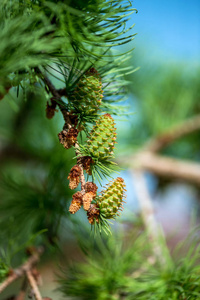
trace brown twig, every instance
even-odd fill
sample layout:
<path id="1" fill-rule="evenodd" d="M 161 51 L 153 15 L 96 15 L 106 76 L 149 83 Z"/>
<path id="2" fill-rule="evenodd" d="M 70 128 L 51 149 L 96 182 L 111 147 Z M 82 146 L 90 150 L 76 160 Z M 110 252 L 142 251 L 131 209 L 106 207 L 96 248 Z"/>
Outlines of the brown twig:
<path id="1" fill-rule="evenodd" d="M 86 183 L 84 174 L 84 170 L 82 165 L 79 161 L 78 165 L 80 166 L 81 170 L 80 180 L 81 184 L 81 190 L 84 194 L 85 192 L 85 183 Z M 79 145 L 77 141 L 75 144 L 76 152 L 76 156 L 78 156 L 79 152 Z"/>
<path id="2" fill-rule="evenodd" d="M 43 75 L 44 82 L 45 82 L 49 89 L 49 90 L 54 97 L 59 100 L 60 100 L 63 95 L 66 95 L 66 93 L 65 89 L 61 89 L 57 90 L 50 80 L 49 79 L 49 78 Z M 72 126 L 68 111 L 60 105 L 58 104 L 61 111 L 63 115 L 65 122 L 65 123 L 64 127 L 68 129 L 72 128 Z M 80 178 L 81 184 L 81 190 L 84 194 L 85 192 L 85 188 L 84 188 L 86 180 L 85 182 L 85 180 L 83 168 L 82 164 L 79 161 L 79 165 L 81 169 L 81 174 Z M 79 145 L 77 141 L 74 146 L 76 150 L 76 156 L 78 156 L 79 152 Z M 41 74 L 41 71 L 40 72 Z"/>
<path id="3" fill-rule="evenodd" d="M 200 164 L 188 161 L 185 161 L 172 158 L 148 152 L 141 152 L 136 156 L 135 160 L 132 160 L 131 165 L 132 167 L 137 168 L 138 167 L 144 170 L 146 170 L 151 172 L 157 175 L 170 178 L 173 179 L 182 179 L 180 180 L 186 181 L 200 185 Z"/>
<path id="4" fill-rule="evenodd" d="M 42 297 L 39 291 L 37 283 L 35 279 L 30 270 L 27 270 L 26 273 L 29 283 L 31 287 L 36 300 L 42 300 Z"/>
<path id="5" fill-rule="evenodd" d="M 156 154 L 154 153 L 161 151 L 165 147 L 172 143 L 176 140 L 184 136 L 194 132 L 200 129 L 200 114 L 178 125 L 169 131 L 168 131 L 146 143 L 139 153 L 133 156 L 126 158 L 120 160 L 125 164 L 135 169 L 139 168 L 145 170 L 147 170 L 159 176 L 168 177 L 174 179 L 179 179 L 197 184 L 200 184 L 200 164 L 188 161 L 180 160 Z"/>
<path id="6" fill-rule="evenodd" d="M 137 169 L 139 170 L 134 170 L 133 176 L 134 180 L 134 184 L 138 200 L 140 204 L 143 221 L 147 230 L 148 235 L 151 242 L 152 242 L 154 255 L 160 261 L 161 265 L 165 264 L 166 262 L 165 258 L 163 255 L 163 250 L 161 246 L 160 245 L 161 232 L 160 227 L 154 216 L 154 210 L 151 198 L 148 190 L 146 184 L 142 170 Z"/>
<path id="7" fill-rule="evenodd" d="M 26 295 L 27 283 L 27 278 L 25 277 L 22 284 L 21 289 L 18 295 L 15 299 L 16 300 L 24 300 Z"/>
<path id="8" fill-rule="evenodd" d="M 158 152 L 162 150 L 165 147 L 172 143 L 176 140 L 182 137 L 192 133 L 198 130 L 200 130 L 200 115 L 197 115 L 189 119 L 178 125 L 166 132 L 161 135 L 154 138 L 147 143 L 146 144 L 144 148 L 148 151 L 151 152 Z"/>
<path id="9" fill-rule="evenodd" d="M 34 264 L 36 264 L 39 260 L 40 256 L 43 252 L 44 251 L 43 247 L 40 248 L 36 250 L 32 255 L 23 265 L 16 269 L 12 270 L 11 274 L 5 279 L 3 283 L 0 284 L 0 293 L 8 286 L 14 281 L 19 278 L 23 276 L 25 272 L 31 270 Z"/>

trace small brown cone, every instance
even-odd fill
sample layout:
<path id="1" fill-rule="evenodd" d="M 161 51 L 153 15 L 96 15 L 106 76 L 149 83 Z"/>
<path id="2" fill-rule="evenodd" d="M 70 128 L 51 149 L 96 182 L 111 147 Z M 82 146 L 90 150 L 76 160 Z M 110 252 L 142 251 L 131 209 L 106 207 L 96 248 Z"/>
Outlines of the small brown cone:
<path id="1" fill-rule="evenodd" d="M 73 127 L 68 130 L 69 131 L 65 130 L 61 131 L 58 135 L 60 143 L 63 144 L 64 148 L 68 149 L 76 143 L 78 134 L 78 130 L 75 128 Z"/>
<path id="2" fill-rule="evenodd" d="M 99 221 L 99 217 L 100 211 L 99 213 L 98 205 L 96 204 L 91 204 L 91 205 L 87 213 L 88 220 L 90 224 L 93 224 L 96 219 L 97 224 Z"/>
<path id="3" fill-rule="evenodd" d="M 84 187 L 86 192 L 92 192 L 96 194 L 98 188 L 97 185 L 92 182 L 88 182 L 84 185 L 86 186 Z"/>
<path id="4" fill-rule="evenodd" d="M 56 107 L 57 104 L 56 101 L 52 101 L 50 105 L 47 101 L 46 108 L 46 116 L 48 119 L 52 119 L 54 117 L 56 110 L 57 112 Z"/>
<path id="5" fill-rule="evenodd" d="M 78 165 L 76 165 L 72 167 L 70 171 L 69 175 L 67 179 L 71 182 L 69 182 L 69 187 L 70 189 L 74 189 L 77 188 L 78 185 L 80 181 L 81 169 Z"/>
<path id="6" fill-rule="evenodd" d="M 92 192 L 88 192 L 84 194 L 83 199 L 83 206 L 84 210 L 88 211 L 88 210 L 90 207 L 90 205 L 93 199 L 94 199 L 96 195 L 97 194 Z"/>
<path id="7" fill-rule="evenodd" d="M 81 192 L 79 191 L 77 192 L 73 195 L 73 199 L 70 205 L 69 210 L 69 211 L 71 214 L 75 214 L 81 207 L 82 203 L 82 196 L 83 196 Z"/>
<path id="8" fill-rule="evenodd" d="M 85 156 L 81 157 L 80 161 L 82 165 L 84 170 L 85 170 L 87 174 L 92 175 L 91 170 L 91 166 L 93 163 L 93 161 L 91 157 L 89 156 Z"/>

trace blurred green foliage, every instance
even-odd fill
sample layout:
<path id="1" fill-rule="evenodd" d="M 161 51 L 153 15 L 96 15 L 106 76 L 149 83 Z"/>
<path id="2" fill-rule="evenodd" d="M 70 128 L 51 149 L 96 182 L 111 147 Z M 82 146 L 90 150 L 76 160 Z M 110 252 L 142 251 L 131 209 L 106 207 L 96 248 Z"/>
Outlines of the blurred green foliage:
<path id="1" fill-rule="evenodd" d="M 65 296 L 69 296 L 73 299 L 117 300 L 122 299 L 132 300 L 135 299 L 148 299 L 152 300 L 157 299 L 161 300 L 164 299 L 174 300 L 183 299 L 197 299 L 200 295 L 199 277 L 200 273 L 199 259 L 200 259 L 198 242 L 199 244 L 199 238 L 195 235 L 199 232 L 197 228 L 185 241 L 180 243 L 176 248 L 171 258 L 163 252 L 163 265 L 156 261 L 152 254 L 152 245 L 146 235 L 131 231 L 124 230 L 120 232 L 119 227 L 117 231 L 114 235 L 108 237 L 106 241 L 96 239 L 96 243 L 95 248 L 89 241 L 85 241 L 85 247 L 89 250 L 86 254 L 84 262 L 77 262 L 71 265 L 71 267 L 65 269 L 60 279 L 61 287 L 60 289 Z M 160 246 L 165 248 L 164 241 L 160 241 Z"/>
<path id="2" fill-rule="evenodd" d="M 138 150 L 142 146 L 149 140 L 171 130 L 177 125 L 184 123 L 184 121 L 200 113 L 200 70 L 198 66 L 194 68 L 180 63 L 176 64 L 167 65 L 163 63 L 163 65 L 154 65 L 150 62 L 146 64 L 144 60 L 134 58 L 134 65 L 139 65 L 141 69 L 127 77 L 129 81 L 134 83 L 129 86 L 131 102 L 131 107 L 134 114 L 129 120 L 129 134 L 127 134 L 127 139 L 123 141 Z M 199 133 L 198 131 L 176 141 L 165 149 L 164 152 L 172 156 L 182 158 L 199 160 L 199 145 L 198 141 Z"/>
<path id="3" fill-rule="evenodd" d="M 58 240 L 60 224 L 63 217 L 69 217 L 68 209 L 71 193 L 68 187 L 67 175 L 73 163 L 73 152 L 69 151 L 67 155 L 65 149 L 59 144 L 57 134 L 62 126 L 62 117 L 60 113 L 55 116 L 54 120 L 48 120 L 45 115 L 45 103 L 43 100 L 44 95 L 39 93 L 35 94 L 27 91 L 29 101 L 24 101 L 21 96 L 17 100 L 18 107 L 17 111 L 11 109 L 7 97 L 1 102 L 0 119 L 0 164 L 1 168 L 0 177 L 0 226 L 1 230 L 0 235 L 1 246 L 3 247 L 7 243 L 10 248 L 12 243 L 12 252 L 21 245 L 25 246 L 20 248 L 22 252 L 27 247 L 27 243 L 32 236 L 37 235 L 30 241 L 36 245 L 41 243 L 45 245 L 57 244 Z M 42 230 L 46 230 L 42 234 L 36 235 Z M 11 92 L 15 94 L 16 90 Z"/>

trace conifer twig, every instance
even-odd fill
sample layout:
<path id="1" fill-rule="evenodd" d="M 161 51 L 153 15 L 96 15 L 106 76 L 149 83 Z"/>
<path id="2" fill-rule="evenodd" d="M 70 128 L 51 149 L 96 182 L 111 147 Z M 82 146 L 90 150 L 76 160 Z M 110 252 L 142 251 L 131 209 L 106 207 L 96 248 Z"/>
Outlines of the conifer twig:
<path id="1" fill-rule="evenodd" d="M 35 251 L 34 252 L 30 258 L 22 265 L 19 268 L 12 270 L 11 274 L 0 284 L 0 293 L 5 289 L 14 281 L 19 278 L 23 276 L 25 272 L 31 270 L 34 264 L 35 265 L 39 260 L 40 256 L 43 252 L 44 250 L 42 246 Z"/>
<path id="2" fill-rule="evenodd" d="M 27 270 L 26 273 L 29 283 L 31 287 L 36 300 L 42 300 L 42 297 L 39 291 L 37 283 L 35 279 L 30 270 Z"/>
<path id="3" fill-rule="evenodd" d="M 24 300 L 26 295 L 27 283 L 27 278 L 25 277 L 24 279 L 19 293 L 15 300 Z"/>
<path id="4" fill-rule="evenodd" d="M 48 77 L 43 75 L 43 78 L 51 93 L 55 98 L 59 100 L 63 95 L 64 94 L 66 95 L 64 91 L 64 89 L 61 89 L 57 90 Z M 61 111 L 63 115 L 64 121 L 65 119 L 65 126 L 68 127 L 69 130 L 72 126 L 69 116 L 69 112 L 60 105 L 58 104 Z M 80 162 L 79 165 L 81 169 L 80 182 L 81 180 L 81 190 L 84 194 L 85 192 L 85 187 L 84 189 L 85 183 L 85 178 L 82 164 Z M 74 146 L 76 150 L 76 157 L 78 154 L 79 145 L 77 141 Z M 42 74 L 40 70 L 38 71 Z"/>

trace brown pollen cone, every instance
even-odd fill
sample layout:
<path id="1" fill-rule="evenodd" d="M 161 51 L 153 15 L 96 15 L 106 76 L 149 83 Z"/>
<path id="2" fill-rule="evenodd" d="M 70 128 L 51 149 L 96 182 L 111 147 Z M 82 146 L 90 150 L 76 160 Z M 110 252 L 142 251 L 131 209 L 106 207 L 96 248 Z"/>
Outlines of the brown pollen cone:
<path id="1" fill-rule="evenodd" d="M 80 158 L 80 161 L 82 165 L 84 170 L 85 170 L 87 174 L 92 175 L 91 170 L 91 165 L 93 162 L 92 158 L 89 156 L 84 156 Z"/>
<path id="2" fill-rule="evenodd" d="M 97 224 L 99 221 L 99 214 L 100 214 L 97 204 L 91 204 L 91 205 L 88 211 L 87 210 L 87 215 L 89 223 L 92 224 L 93 224 L 96 219 Z"/>
<path id="3" fill-rule="evenodd" d="M 84 187 L 86 192 L 94 192 L 92 193 L 96 194 L 98 188 L 96 184 L 92 182 L 87 182 Z"/>
<path id="4" fill-rule="evenodd" d="M 98 75 L 99 77 L 99 74 L 97 70 L 93 67 L 91 68 L 84 74 L 89 75 Z"/>
<path id="5" fill-rule="evenodd" d="M 69 208 L 69 212 L 72 214 L 74 214 L 81 208 L 82 202 L 82 196 L 83 196 L 81 192 L 80 191 L 76 192 L 73 196 L 73 198 Z"/>
<path id="6" fill-rule="evenodd" d="M 76 115 L 71 112 L 70 114 L 69 112 L 69 116 L 71 123 L 72 124 L 76 127 L 78 123 L 78 119 L 77 115 Z"/>
<path id="7" fill-rule="evenodd" d="M 90 207 L 90 205 L 93 199 L 95 198 L 96 194 L 95 192 L 95 194 L 92 192 L 88 192 L 84 194 L 83 199 L 83 206 L 84 210 L 88 211 Z"/>
<path id="8" fill-rule="evenodd" d="M 65 119 L 65 124 L 63 129 L 66 130 L 68 129 L 68 124 L 70 121 L 70 124 L 74 127 L 76 127 L 78 123 L 78 116 L 72 111 L 70 112 L 66 111 L 61 112 L 63 113 L 64 121 Z"/>
<path id="9" fill-rule="evenodd" d="M 85 188 L 85 192 L 86 192 L 83 197 L 83 207 L 87 212 L 90 207 L 90 205 L 92 201 L 96 196 L 96 193 L 98 188 L 95 184 L 91 182 L 87 182 L 84 187 Z"/>
<path id="10" fill-rule="evenodd" d="M 56 105 L 57 105 L 56 101 L 53 101 L 52 99 L 51 103 L 50 105 L 47 101 L 46 108 L 46 117 L 49 119 L 53 118 L 54 115 L 56 110 Z"/>
<path id="11" fill-rule="evenodd" d="M 64 148 L 68 149 L 76 143 L 78 134 L 78 130 L 73 127 L 68 130 L 69 131 L 65 130 L 61 131 L 58 135 L 60 143 L 63 144 Z"/>
<path id="12" fill-rule="evenodd" d="M 70 181 L 69 184 L 69 188 L 71 189 L 75 189 L 78 185 L 80 181 L 81 169 L 78 165 L 76 165 L 72 167 L 70 171 L 69 176 L 66 178 Z"/>

